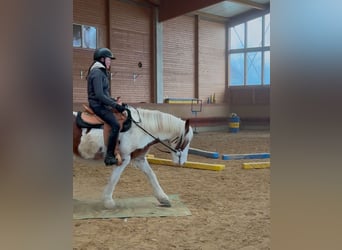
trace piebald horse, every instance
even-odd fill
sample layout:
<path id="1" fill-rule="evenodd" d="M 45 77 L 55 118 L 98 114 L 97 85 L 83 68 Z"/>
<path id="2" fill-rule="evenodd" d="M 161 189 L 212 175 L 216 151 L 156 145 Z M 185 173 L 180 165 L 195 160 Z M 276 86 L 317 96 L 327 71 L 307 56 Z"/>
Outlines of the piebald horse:
<path id="1" fill-rule="evenodd" d="M 155 110 L 150 110 L 128 106 L 126 111 L 127 119 L 120 133 L 117 147 L 121 157 L 118 165 L 114 167 L 108 182 L 103 192 L 103 200 L 105 208 L 110 209 L 115 208 L 115 202 L 113 199 L 113 193 L 122 173 L 129 163 L 143 171 L 147 177 L 152 187 L 155 198 L 159 201 L 161 206 L 171 207 L 170 199 L 165 193 L 159 183 L 157 177 L 148 162 L 146 156 L 150 147 L 154 144 L 161 143 L 171 151 L 172 161 L 177 164 L 182 165 L 187 160 L 190 143 L 193 137 L 193 131 L 189 123 L 189 119 L 185 121 L 173 115 Z M 73 112 L 74 121 L 73 122 L 73 154 L 85 159 L 102 159 L 106 151 L 106 146 L 104 142 L 105 126 L 103 127 L 101 121 L 97 122 L 89 122 L 82 120 L 82 114 L 87 116 L 96 115 L 86 112 Z"/>

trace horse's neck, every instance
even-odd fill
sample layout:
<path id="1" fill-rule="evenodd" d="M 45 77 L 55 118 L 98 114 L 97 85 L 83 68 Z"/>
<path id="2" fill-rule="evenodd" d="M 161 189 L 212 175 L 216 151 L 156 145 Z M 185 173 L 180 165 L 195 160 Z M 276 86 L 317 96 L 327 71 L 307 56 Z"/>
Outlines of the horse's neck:
<path id="1" fill-rule="evenodd" d="M 170 114 L 159 112 L 161 111 L 147 110 L 139 109 L 136 111 L 140 114 L 142 122 L 142 126 L 150 133 L 154 136 L 157 137 L 162 140 L 169 139 L 174 136 L 178 136 L 181 132 L 182 124 L 182 120 Z"/>

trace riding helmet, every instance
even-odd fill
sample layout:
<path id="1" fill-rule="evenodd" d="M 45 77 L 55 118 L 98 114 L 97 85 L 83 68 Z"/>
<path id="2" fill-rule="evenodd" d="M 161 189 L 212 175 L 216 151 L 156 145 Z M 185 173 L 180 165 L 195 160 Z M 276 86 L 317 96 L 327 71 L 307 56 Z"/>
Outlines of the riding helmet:
<path id="1" fill-rule="evenodd" d="M 112 59 L 116 59 L 115 58 L 112 52 L 107 48 L 99 48 L 95 50 L 93 59 L 96 61 L 98 61 L 102 58 L 104 58 L 108 57 Z"/>

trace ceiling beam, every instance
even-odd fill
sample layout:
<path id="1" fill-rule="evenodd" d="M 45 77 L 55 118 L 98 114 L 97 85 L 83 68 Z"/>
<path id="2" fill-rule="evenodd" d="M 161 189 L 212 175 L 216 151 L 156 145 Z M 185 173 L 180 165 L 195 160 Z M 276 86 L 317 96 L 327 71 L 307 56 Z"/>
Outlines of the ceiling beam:
<path id="1" fill-rule="evenodd" d="M 228 2 L 232 2 L 240 4 L 256 9 L 260 10 L 264 10 L 266 8 L 265 5 L 261 4 L 248 0 L 225 0 Z"/>
<path id="2" fill-rule="evenodd" d="M 190 16 L 198 15 L 200 18 L 200 19 L 212 21 L 223 23 L 227 22 L 229 19 L 228 17 L 224 17 L 207 13 L 200 11 L 195 11 L 188 14 Z"/>
<path id="3" fill-rule="evenodd" d="M 246 21 L 256 18 L 269 13 L 270 11 L 270 5 L 269 3 L 264 5 L 265 6 L 264 10 L 260 10 L 254 9 L 232 17 L 228 20 L 228 26 L 234 26 Z"/>
<path id="4" fill-rule="evenodd" d="M 165 21 L 172 18 L 186 14 L 193 11 L 201 9 L 220 2 L 224 2 L 221 0 L 198 0 L 194 1 L 180 0 L 160 0 L 159 11 L 159 22 Z"/>
<path id="5" fill-rule="evenodd" d="M 160 0 L 144 0 L 146 1 L 154 6 L 158 7 L 160 4 Z"/>

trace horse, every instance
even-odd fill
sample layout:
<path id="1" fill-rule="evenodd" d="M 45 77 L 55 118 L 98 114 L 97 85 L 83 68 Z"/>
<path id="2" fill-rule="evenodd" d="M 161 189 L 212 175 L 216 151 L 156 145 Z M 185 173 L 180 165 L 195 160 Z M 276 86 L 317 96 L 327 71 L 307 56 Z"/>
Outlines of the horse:
<path id="1" fill-rule="evenodd" d="M 103 203 L 105 208 L 110 209 L 115 208 L 115 202 L 113 198 L 113 193 L 122 173 L 128 165 L 130 163 L 145 173 L 153 189 L 153 195 L 159 201 L 160 206 L 171 207 L 170 199 L 165 193 L 160 185 L 157 177 L 148 162 L 146 156 L 151 146 L 155 144 L 160 143 L 167 147 L 171 152 L 171 157 L 173 162 L 181 166 L 185 163 L 187 159 L 191 141 L 193 137 L 193 130 L 188 120 L 183 120 L 171 114 L 162 112 L 157 110 L 138 108 L 126 105 L 126 118 L 120 131 L 117 147 L 121 157 L 118 164 L 114 166 L 111 175 L 102 195 Z M 103 121 L 93 122 L 90 123 L 82 120 L 82 115 L 88 112 L 88 116 L 93 115 L 93 118 L 99 118 L 94 114 L 89 114 L 89 107 L 84 111 L 73 112 L 73 154 L 85 159 L 103 159 L 106 148 L 104 141 L 105 127 Z"/>

